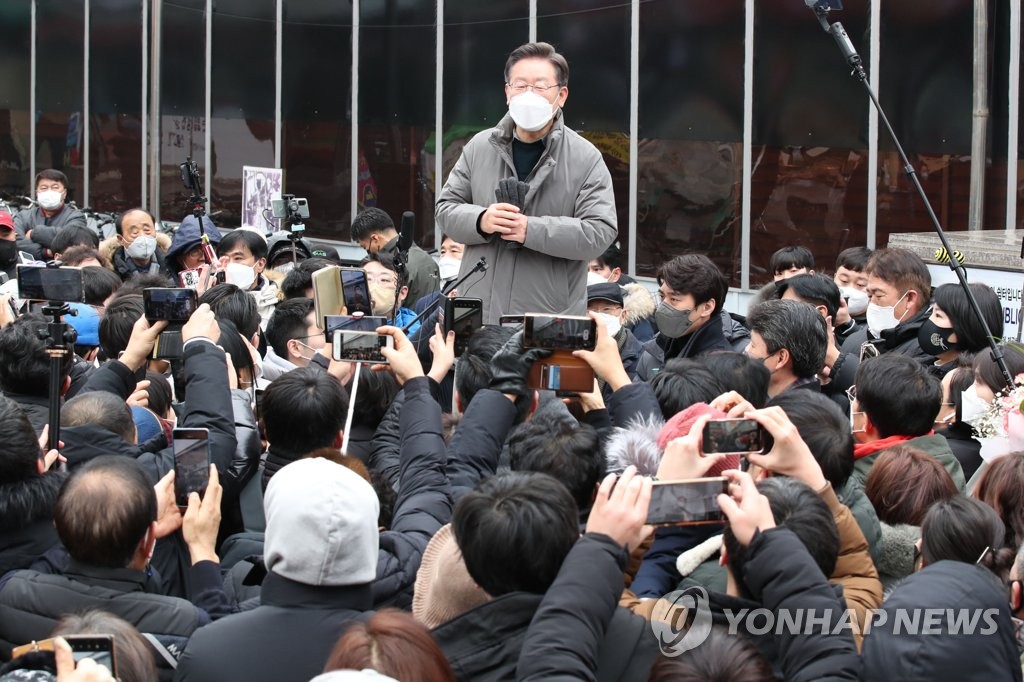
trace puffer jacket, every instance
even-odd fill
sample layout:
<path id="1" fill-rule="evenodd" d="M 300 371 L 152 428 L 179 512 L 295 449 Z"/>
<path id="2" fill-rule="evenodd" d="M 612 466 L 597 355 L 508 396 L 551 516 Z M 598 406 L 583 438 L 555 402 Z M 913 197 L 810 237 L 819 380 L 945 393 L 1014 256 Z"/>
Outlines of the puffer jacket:
<path id="1" fill-rule="evenodd" d="M 530 186 L 522 212 L 529 217 L 525 242 L 520 249 L 495 236 L 478 232 L 479 220 L 487 206 L 495 202 L 495 191 L 500 180 L 517 176 L 512 156 L 513 121 L 507 114 L 496 127 L 476 134 L 467 144 L 440 193 L 435 208 L 435 219 L 441 230 L 466 246 L 459 276 L 468 273 L 483 256 L 487 261 L 487 271 L 460 287 L 460 295 L 483 299 L 483 324 L 498 324 L 502 315 L 535 312 L 585 314 L 586 307 L 587 261 L 599 257 L 617 237 L 617 219 L 611 177 L 600 152 L 589 142 L 565 125 L 561 111 L 557 112 L 544 151 L 527 181 Z"/>

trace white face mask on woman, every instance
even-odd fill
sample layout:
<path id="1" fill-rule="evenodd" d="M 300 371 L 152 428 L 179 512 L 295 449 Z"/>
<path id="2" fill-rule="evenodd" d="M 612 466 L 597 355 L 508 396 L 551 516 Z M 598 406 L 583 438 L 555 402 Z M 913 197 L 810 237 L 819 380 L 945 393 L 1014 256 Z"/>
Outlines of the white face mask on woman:
<path id="1" fill-rule="evenodd" d="M 973 384 L 961 393 L 961 410 L 960 421 L 973 426 L 976 421 L 988 410 L 990 405 L 978 395 L 976 386 Z"/>

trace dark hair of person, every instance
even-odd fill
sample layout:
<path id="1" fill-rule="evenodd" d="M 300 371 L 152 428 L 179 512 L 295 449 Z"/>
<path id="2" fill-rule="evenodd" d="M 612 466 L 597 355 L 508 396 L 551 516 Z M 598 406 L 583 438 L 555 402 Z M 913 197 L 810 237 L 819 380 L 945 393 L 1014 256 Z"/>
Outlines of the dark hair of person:
<path id="1" fill-rule="evenodd" d="M 854 272 L 863 272 L 872 253 L 872 250 L 865 247 L 850 247 L 840 252 L 836 259 L 835 268 L 843 267 Z"/>
<path id="2" fill-rule="evenodd" d="M 960 284 L 943 284 L 933 291 L 933 300 L 949 318 L 957 339 L 957 348 L 963 351 L 978 353 L 988 348 L 988 338 L 980 321 L 968 302 L 967 297 Z M 968 284 L 979 306 L 990 331 L 996 339 L 1002 338 L 1004 321 L 1002 304 L 998 296 L 989 285 L 979 282 Z"/>
<path id="3" fill-rule="evenodd" d="M 374 261 L 395 274 L 399 289 L 408 285 L 409 281 L 409 276 L 406 269 L 399 273 L 392 254 L 384 251 L 380 251 L 375 253 L 371 253 L 364 257 L 360 263 L 361 268 L 367 264 Z"/>
<path id="4" fill-rule="evenodd" d="M 85 303 L 92 306 L 102 306 L 108 298 L 121 288 L 123 282 L 118 275 L 107 268 L 95 266 L 81 268 Z"/>
<path id="5" fill-rule="evenodd" d="M 931 296 L 931 276 L 924 261 L 915 253 L 909 250 L 901 248 L 883 248 L 873 252 L 865 269 L 868 275 L 877 277 L 897 289 L 900 296 L 909 290 L 916 290 L 926 305 Z"/>
<path id="6" fill-rule="evenodd" d="M 825 307 L 827 315 L 834 320 L 841 303 L 841 291 L 832 278 L 820 273 L 813 274 L 801 274 L 778 282 L 776 286 L 778 298 L 782 298 L 786 291 L 792 290 L 794 295 L 801 301 L 808 303 L 816 307 L 821 306 Z"/>
<path id="7" fill-rule="evenodd" d="M 333 446 L 339 431 L 343 428 L 348 408 L 348 398 L 343 388 L 333 376 L 318 369 L 299 368 L 286 373 L 272 382 L 264 392 L 261 406 L 262 418 L 266 438 L 271 445 L 296 453 L 304 454 L 320 448 Z"/>
<path id="8" fill-rule="evenodd" d="M 87 425 L 96 426 L 116 435 L 129 444 L 134 441 L 136 431 L 133 416 L 130 408 L 120 396 L 104 391 L 90 391 L 76 396 L 63 405 L 61 412 L 61 428 L 70 428 Z"/>
<path id="9" fill-rule="evenodd" d="M 758 409 L 764 407 L 768 398 L 767 394 L 770 381 L 770 372 L 764 364 L 740 352 L 724 350 L 717 350 L 699 356 L 695 359 L 711 371 L 723 388 L 723 392 L 735 391 Z"/>
<path id="10" fill-rule="evenodd" d="M 865 486 L 865 492 L 876 511 L 879 521 L 892 525 L 905 524 L 920 526 L 929 508 L 938 501 L 951 499 L 959 493 L 950 475 L 934 457 L 918 449 L 905 445 L 897 445 L 882 451 L 869 471 Z"/>
<path id="11" fill-rule="evenodd" d="M 510 466 L 513 471 L 531 471 L 549 474 L 568 488 L 580 510 L 590 509 L 596 488 L 605 475 L 606 461 L 597 430 L 587 424 L 581 424 L 557 414 L 546 415 L 538 415 L 516 427 L 508 438 Z"/>
<path id="12" fill-rule="evenodd" d="M 40 476 L 38 465 L 41 453 L 37 435 L 23 409 L 15 402 L 0 394 L 0 443 L 4 444 L 0 451 L 0 491 L 4 484 Z M 0 514 L 0 528 L 6 528 L 9 520 Z"/>
<path id="13" fill-rule="evenodd" d="M 551 44 L 544 42 L 530 42 L 518 47 L 510 53 L 505 65 L 504 72 L 505 81 L 509 83 L 510 73 L 514 65 L 522 59 L 535 58 L 546 59 L 554 66 L 557 84 L 561 86 L 567 86 L 569 78 L 569 67 L 566 59 Z"/>
<path id="14" fill-rule="evenodd" d="M 385 609 L 377 612 L 365 621 L 356 621 L 348 628 L 336 643 L 327 661 L 324 672 L 336 670 L 361 670 L 372 669 L 385 676 L 404 682 L 452 682 L 456 679 L 449 663 L 427 627 L 415 620 L 411 614 L 394 609 Z"/>
<path id="15" fill-rule="evenodd" d="M 69 186 L 68 177 L 62 172 L 55 169 L 45 169 L 39 172 L 38 172 L 35 178 L 35 184 L 37 187 L 41 180 L 46 180 L 60 182 L 67 189 Z"/>
<path id="16" fill-rule="evenodd" d="M 819 464 L 825 477 L 836 491 L 842 490 L 854 470 L 854 441 L 848 416 L 835 402 L 825 395 L 814 391 L 799 390 L 782 392 L 769 401 L 768 405 L 782 408 Z"/>
<path id="17" fill-rule="evenodd" d="M 220 328 L 220 337 L 217 343 L 223 348 L 235 369 L 237 375 L 241 376 L 242 370 L 247 370 L 249 381 L 253 381 L 256 373 L 253 357 L 234 323 L 227 319 L 218 319 L 217 322 Z"/>
<path id="18" fill-rule="evenodd" d="M 47 342 L 39 334 L 47 330 L 47 320 L 40 313 L 28 313 L 18 318 L 12 323 L 0 329 L 0 388 L 4 393 L 46 398 L 49 394 L 50 359 L 47 350 Z M 73 354 L 68 353 L 60 360 L 59 377 L 62 386 L 72 367 L 74 360 Z M 75 336 L 73 329 L 69 329 L 71 336 Z"/>
<path id="19" fill-rule="evenodd" d="M 217 255 L 222 256 L 226 255 L 233 250 L 239 247 L 244 247 L 257 261 L 268 257 L 268 247 L 266 239 L 255 231 L 244 229 L 238 229 L 225 234 L 217 246 Z"/>
<path id="20" fill-rule="evenodd" d="M 280 358 L 287 359 L 288 355 L 287 343 L 291 340 L 306 337 L 309 326 L 307 318 L 314 309 L 314 303 L 311 299 L 300 297 L 285 300 L 277 304 L 267 326 L 265 334 L 268 344 Z"/>
<path id="21" fill-rule="evenodd" d="M 769 265 L 769 271 L 774 274 L 781 273 L 795 267 L 798 268 L 805 268 L 809 270 L 814 269 L 814 257 L 812 252 L 806 247 L 798 245 L 789 245 L 781 248 L 775 251 L 770 258 Z"/>
<path id="22" fill-rule="evenodd" d="M 109 264 L 109 260 L 96 248 L 85 246 L 73 246 L 61 253 L 61 263 L 67 266 L 76 266 L 85 261 L 91 259 L 95 259 L 105 268 Z"/>
<path id="23" fill-rule="evenodd" d="M 828 328 L 824 319 L 813 306 L 805 302 L 786 299 L 764 301 L 756 306 L 747 315 L 747 325 L 752 333 L 756 332 L 763 339 L 769 355 L 784 349 L 788 350 L 791 360 L 793 373 L 799 378 L 814 377 L 823 367 L 828 346 Z"/>
<path id="24" fill-rule="evenodd" d="M 855 377 L 857 403 L 876 428 L 881 439 L 896 435 L 916 437 L 928 434 L 932 429 L 942 401 L 942 390 L 940 381 L 927 371 L 924 365 L 909 356 L 890 353 L 868 360 L 859 365 Z"/>
<path id="25" fill-rule="evenodd" d="M 998 365 L 992 357 L 991 352 L 979 352 L 974 359 L 974 368 L 975 378 L 983 383 L 995 393 L 1002 391 L 1008 386 Z M 1017 344 L 1004 342 L 999 344 L 1011 376 L 1015 377 L 1024 371 L 1024 349 Z"/>
<path id="26" fill-rule="evenodd" d="M 663 282 L 673 291 L 679 294 L 692 296 L 696 305 L 715 300 L 713 315 L 723 309 L 728 287 L 728 283 L 723 273 L 708 257 L 701 254 L 685 254 L 673 258 L 662 264 L 657 273 L 657 281 L 660 286 Z"/>
<path id="27" fill-rule="evenodd" d="M 147 210 L 141 207 L 135 207 L 125 210 L 116 216 L 115 223 L 117 234 L 123 235 L 123 222 L 125 217 L 130 213 L 137 212 L 141 212 L 146 214 L 154 224 L 154 229 L 156 226 L 156 221 L 153 215 Z"/>
<path id="28" fill-rule="evenodd" d="M 665 363 L 665 367 L 650 381 L 665 420 L 671 419 L 676 414 L 697 403 L 708 403 L 716 397 L 725 392 L 724 386 L 712 372 L 701 362 L 688 358 L 674 358 Z"/>
<path id="29" fill-rule="evenodd" d="M 779 476 L 762 480 L 757 486 L 759 492 L 768 498 L 776 526 L 788 528 L 798 537 L 824 575 L 829 577 L 834 570 L 840 547 L 839 533 L 833 515 L 822 498 L 806 484 L 796 479 Z M 743 580 L 747 548 L 739 544 L 729 525 L 725 525 L 723 542 L 726 549 L 728 566 L 740 589 L 741 595 L 750 597 L 750 593 Z"/>
<path id="30" fill-rule="evenodd" d="M 678 656 L 660 656 L 655 660 L 648 678 L 649 682 L 704 682 L 711 680 L 722 682 L 772 682 L 776 679 L 771 663 L 749 639 L 742 635 L 731 634 L 724 625 L 713 625 L 707 637 L 700 645 Z"/>
<path id="31" fill-rule="evenodd" d="M 117 679 L 121 682 L 151 682 L 158 679 L 155 668 L 154 658 L 148 643 L 134 626 L 122 619 L 107 612 L 99 610 L 89 610 L 82 613 L 64 615 L 57 624 L 50 636 L 87 635 L 111 635 L 114 640 L 114 658 L 117 671 Z"/>
<path id="32" fill-rule="evenodd" d="M 974 496 L 994 509 L 1002 520 L 1006 528 L 1005 545 L 1012 548 L 1019 548 L 1024 542 L 1024 452 L 1014 452 L 991 461 L 981 474 L 974 491 Z"/>
<path id="33" fill-rule="evenodd" d="M 362 372 L 360 376 L 357 397 L 353 410 L 352 424 L 376 430 L 401 388 L 391 372 Z M 345 390 L 351 392 L 352 378 L 345 385 Z"/>
<path id="34" fill-rule="evenodd" d="M 165 418 L 171 409 L 173 402 L 173 394 L 171 386 L 167 378 L 157 372 L 147 370 L 146 377 L 150 384 L 147 390 L 148 396 L 148 408 L 160 417 Z"/>
<path id="35" fill-rule="evenodd" d="M 55 254 L 62 254 L 69 248 L 76 246 L 86 246 L 92 248 L 97 248 L 99 244 L 99 240 L 97 235 L 89 229 L 75 226 L 64 226 L 58 230 L 51 243 L 50 250 Z"/>
<path id="36" fill-rule="evenodd" d="M 504 472 L 485 480 L 457 502 L 452 519 L 452 528 L 469 574 L 484 591 L 495 597 L 518 591 L 542 594 L 551 586 L 566 556 L 579 537 L 578 509 L 566 487 L 550 475 L 531 472 Z"/>
<path id="37" fill-rule="evenodd" d="M 464 411 L 477 392 L 488 387 L 493 376 L 490 363 L 493 357 L 515 332 L 512 328 L 493 325 L 486 325 L 473 332 L 466 351 L 459 360 L 455 376 L 455 390 L 458 392 Z"/>
<path id="38" fill-rule="evenodd" d="M 332 265 L 331 261 L 324 258 L 313 257 L 299 262 L 288 272 L 280 286 L 286 300 L 296 298 L 307 297 L 307 292 L 312 286 L 312 274 L 319 270 Z"/>
<path id="39" fill-rule="evenodd" d="M 101 349 L 108 358 L 114 359 L 127 348 L 135 324 L 145 313 L 143 298 L 141 294 L 135 293 L 127 294 L 119 292 L 106 306 L 98 326 L 98 333 Z"/>
<path id="40" fill-rule="evenodd" d="M 962 393 L 970 388 L 975 381 L 974 360 L 976 356 L 970 353 L 961 352 L 956 358 L 954 368 L 948 372 L 951 376 L 948 383 L 948 393 L 945 397 L 945 402 L 952 403 L 955 407 L 956 423 L 950 425 L 950 428 L 967 428 L 966 436 L 972 435 L 971 426 L 961 423 L 962 407 Z"/>
<path id="41" fill-rule="evenodd" d="M 384 234 L 395 230 L 395 224 L 386 211 L 376 207 L 368 207 L 358 213 L 352 223 L 351 228 L 351 240 L 358 242 L 369 237 L 373 234 Z"/>
<path id="42" fill-rule="evenodd" d="M 177 284 L 164 275 L 158 272 L 148 273 L 134 273 L 123 283 L 118 292 L 123 295 L 134 294 L 142 295 L 143 290 L 147 288 L 176 288 Z"/>
<path id="43" fill-rule="evenodd" d="M 236 327 L 246 338 L 251 340 L 259 330 L 261 320 L 257 303 L 249 293 L 230 283 L 222 283 L 212 287 L 197 299 L 199 304 L 207 303 L 216 317 L 232 321 Z"/>
<path id="44" fill-rule="evenodd" d="M 157 517 L 157 503 L 152 484 L 136 461 L 121 455 L 105 455 L 93 459 L 73 471 L 62 488 L 55 507 L 54 522 L 58 535 L 72 558 L 86 564 L 103 568 L 124 568 L 128 566 L 150 527 Z"/>
<path id="45" fill-rule="evenodd" d="M 921 526 L 921 554 L 926 565 L 948 560 L 983 566 L 987 568 L 1004 582 L 1008 580 L 1010 570 L 1015 558 L 1016 550 L 1005 545 L 1006 532 L 1003 522 L 990 506 L 976 499 L 960 495 L 936 502 L 927 512 Z"/>
<path id="46" fill-rule="evenodd" d="M 599 265 L 613 269 L 618 268 L 622 268 L 622 261 L 621 250 L 618 244 L 613 242 L 602 254 L 595 259 Z"/>

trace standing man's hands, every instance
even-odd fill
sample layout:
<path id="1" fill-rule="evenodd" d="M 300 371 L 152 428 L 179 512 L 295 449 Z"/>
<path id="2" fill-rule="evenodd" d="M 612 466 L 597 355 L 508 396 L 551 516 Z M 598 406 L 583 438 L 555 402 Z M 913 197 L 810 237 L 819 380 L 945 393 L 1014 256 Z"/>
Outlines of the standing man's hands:
<path id="1" fill-rule="evenodd" d="M 523 215 L 518 207 L 509 203 L 495 203 L 488 206 L 480 218 L 480 231 L 486 234 L 498 234 L 503 239 L 524 243 L 526 237 L 527 217 Z"/>

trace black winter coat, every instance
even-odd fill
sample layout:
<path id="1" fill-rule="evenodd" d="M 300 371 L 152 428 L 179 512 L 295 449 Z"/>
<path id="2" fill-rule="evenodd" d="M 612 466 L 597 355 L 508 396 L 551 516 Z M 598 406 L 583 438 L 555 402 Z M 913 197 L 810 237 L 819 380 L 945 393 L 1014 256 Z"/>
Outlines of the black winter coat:
<path id="1" fill-rule="evenodd" d="M 641 380 L 648 381 L 664 366 L 667 361 L 676 358 L 694 358 L 715 350 L 733 350 L 732 346 L 725 336 L 723 326 L 718 319 L 711 319 L 707 323 L 690 335 L 675 339 L 669 338 L 660 333 L 652 340 L 644 344 L 644 350 L 637 363 L 636 374 Z"/>
<path id="2" fill-rule="evenodd" d="M 919 329 L 930 316 L 931 308 L 927 307 L 914 317 L 891 329 L 883 331 L 879 337 L 874 337 L 866 326 L 852 333 L 843 343 L 841 349 L 841 353 L 849 353 L 859 358 L 862 345 L 868 342 L 877 347 L 881 354 L 892 353 L 907 355 L 929 366 L 934 363 L 934 357 L 925 353 L 921 348 L 917 338 Z"/>

